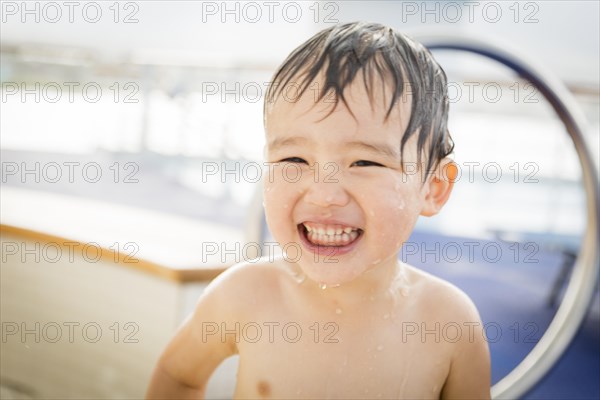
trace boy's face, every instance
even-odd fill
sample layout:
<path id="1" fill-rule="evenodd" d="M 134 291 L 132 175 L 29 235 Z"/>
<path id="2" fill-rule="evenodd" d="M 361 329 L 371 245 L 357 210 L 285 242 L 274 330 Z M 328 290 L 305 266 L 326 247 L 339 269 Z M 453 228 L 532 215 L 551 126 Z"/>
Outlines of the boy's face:
<path id="1" fill-rule="evenodd" d="M 327 116 L 334 104 L 328 96 L 315 104 L 316 92 L 309 88 L 297 102 L 290 101 L 281 95 L 266 114 L 266 157 L 268 162 L 277 163 L 269 168 L 268 178 L 264 181 L 264 203 L 267 221 L 274 238 L 287 250 L 287 259 L 296 261 L 305 274 L 314 281 L 331 285 L 348 283 L 362 276 L 365 272 L 384 265 L 395 268 L 398 253 L 402 245 L 409 237 L 420 214 L 432 215 L 438 210 L 431 210 L 429 181 L 424 186 L 419 173 L 406 174 L 402 170 L 400 160 L 400 140 L 410 118 L 410 98 L 401 98 L 388 118 L 384 120 L 391 93 L 380 88 L 369 98 L 361 79 L 357 79 L 344 93 L 352 114 L 340 99 L 332 114 Z M 404 163 L 417 163 L 416 135 L 412 136 L 404 151 Z M 323 87 L 321 80 L 314 87 Z"/>

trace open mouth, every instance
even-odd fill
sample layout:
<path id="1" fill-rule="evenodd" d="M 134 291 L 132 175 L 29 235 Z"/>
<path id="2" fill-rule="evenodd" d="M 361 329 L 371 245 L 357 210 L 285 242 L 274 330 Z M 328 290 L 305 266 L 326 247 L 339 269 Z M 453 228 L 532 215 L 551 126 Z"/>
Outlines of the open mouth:
<path id="1" fill-rule="evenodd" d="M 304 240 L 304 244 L 311 250 L 316 251 L 320 249 L 325 250 L 332 250 L 337 249 L 336 253 L 350 251 L 354 244 L 361 238 L 364 231 L 359 228 L 337 224 L 322 224 L 309 222 L 305 222 L 297 225 L 300 235 Z"/>

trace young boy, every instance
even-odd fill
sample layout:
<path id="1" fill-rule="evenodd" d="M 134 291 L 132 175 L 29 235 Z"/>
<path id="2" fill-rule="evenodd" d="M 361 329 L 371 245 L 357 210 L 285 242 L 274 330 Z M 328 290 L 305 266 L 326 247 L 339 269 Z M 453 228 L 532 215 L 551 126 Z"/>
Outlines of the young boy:
<path id="1" fill-rule="evenodd" d="M 147 398 L 202 398 L 210 375 L 224 359 L 237 353 L 240 359 L 234 398 L 310 399 L 417 399 L 436 398 L 485 399 L 490 397 L 490 360 L 478 312 L 466 295 L 452 285 L 398 261 L 398 252 L 410 235 L 419 215 L 431 216 L 439 212 L 451 193 L 456 166 L 447 158 L 453 147 L 447 128 L 448 104 L 445 73 L 423 46 L 389 28 L 372 23 L 350 23 L 323 30 L 294 51 L 278 70 L 265 100 L 266 158 L 271 163 L 264 185 L 264 206 L 270 231 L 285 251 L 284 257 L 233 266 L 212 282 L 199 300 L 194 314 L 186 321 L 161 356 L 150 385 Z"/>

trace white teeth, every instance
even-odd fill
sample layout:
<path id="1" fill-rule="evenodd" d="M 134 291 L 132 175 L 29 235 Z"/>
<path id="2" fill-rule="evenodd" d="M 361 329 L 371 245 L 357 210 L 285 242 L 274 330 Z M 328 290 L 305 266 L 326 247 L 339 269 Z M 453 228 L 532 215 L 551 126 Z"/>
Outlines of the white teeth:
<path id="1" fill-rule="evenodd" d="M 307 224 L 302 224 L 306 228 L 308 241 L 318 245 L 331 246 L 345 246 L 357 239 L 359 235 L 359 229 L 350 227 L 342 227 L 338 225 L 332 225 L 310 226 Z"/>

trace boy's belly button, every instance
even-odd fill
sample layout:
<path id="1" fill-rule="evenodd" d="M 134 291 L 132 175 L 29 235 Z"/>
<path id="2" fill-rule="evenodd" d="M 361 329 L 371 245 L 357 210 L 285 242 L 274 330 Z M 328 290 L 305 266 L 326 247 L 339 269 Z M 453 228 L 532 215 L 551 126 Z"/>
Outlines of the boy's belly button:
<path id="1" fill-rule="evenodd" d="M 260 380 L 257 385 L 257 391 L 259 395 L 263 398 L 267 398 L 270 396 L 271 392 L 271 388 L 268 382 L 264 381 L 265 380 Z"/>

